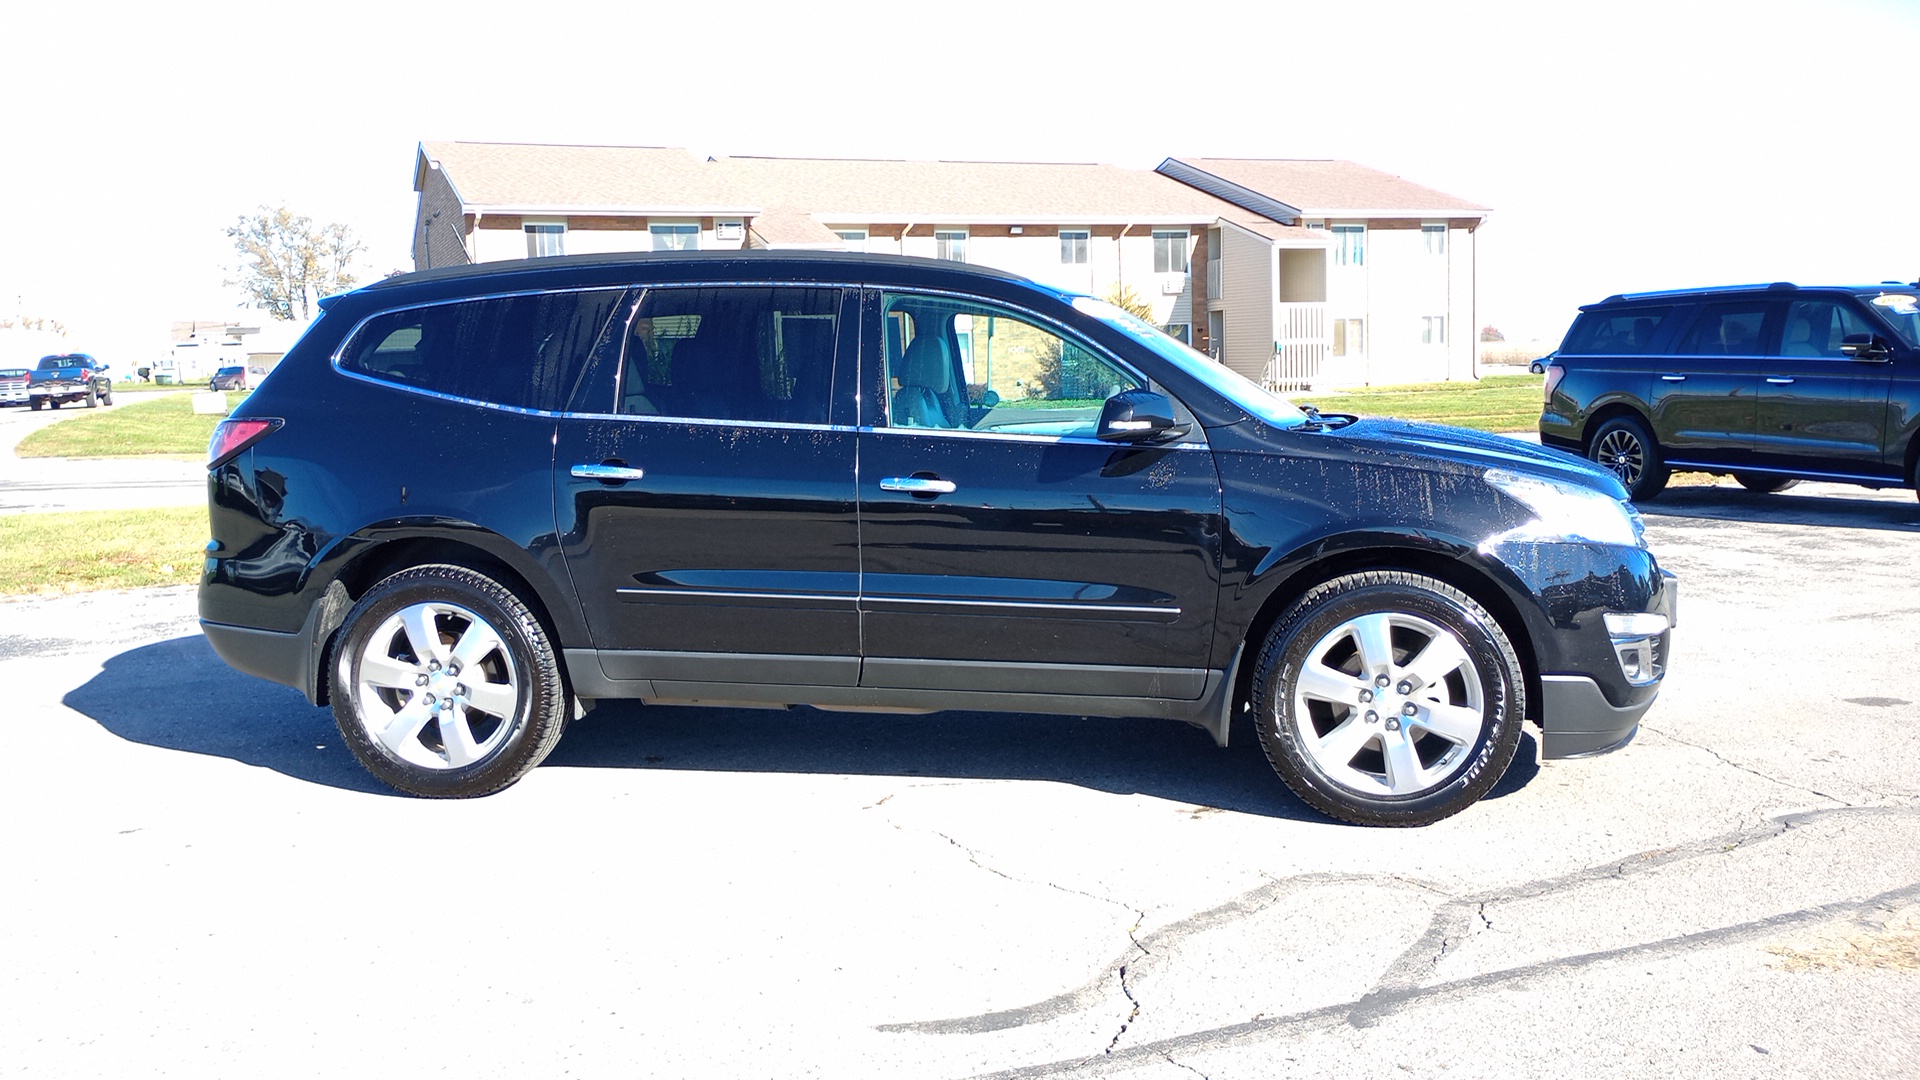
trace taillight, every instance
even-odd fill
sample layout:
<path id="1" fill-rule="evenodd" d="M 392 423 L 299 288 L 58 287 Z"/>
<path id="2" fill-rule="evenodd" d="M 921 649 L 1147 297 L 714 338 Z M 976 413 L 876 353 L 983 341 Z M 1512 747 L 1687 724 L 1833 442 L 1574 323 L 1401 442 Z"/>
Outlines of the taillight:
<path id="1" fill-rule="evenodd" d="M 263 437 L 282 426 L 284 421 L 277 418 L 247 418 L 222 420 L 214 430 L 210 440 L 208 452 L 208 468 L 214 468 L 257 442 Z"/>
<path id="2" fill-rule="evenodd" d="M 1558 364 L 1551 364 L 1546 367 L 1544 384 L 1543 401 L 1550 402 L 1557 387 L 1566 374 L 1566 369 Z"/>

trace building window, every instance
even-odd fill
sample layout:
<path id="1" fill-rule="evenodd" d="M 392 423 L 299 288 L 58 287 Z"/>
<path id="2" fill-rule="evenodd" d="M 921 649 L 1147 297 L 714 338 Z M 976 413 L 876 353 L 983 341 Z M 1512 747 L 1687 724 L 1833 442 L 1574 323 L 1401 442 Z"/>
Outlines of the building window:
<path id="1" fill-rule="evenodd" d="M 934 234 L 935 240 L 935 254 L 938 259 L 960 262 L 966 262 L 966 245 L 968 234 L 965 230 L 936 230 Z"/>
<path id="2" fill-rule="evenodd" d="M 1336 265 L 1344 265 L 1359 266 L 1364 265 L 1365 243 L 1365 227 L 1361 225 L 1335 225 L 1330 229 L 1336 240 L 1334 251 Z"/>
<path id="3" fill-rule="evenodd" d="M 1426 316 L 1421 318 L 1423 324 L 1422 343 L 1430 345 L 1444 345 L 1446 341 L 1445 330 L 1446 320 L 1444 316 Z"/>
<path id="4" fill-rule="evenodd" d="M 530 258 L 564 255 L 564 236 L 566 229 L 564 224 L 543 224 L 528 224 L 524 226 L 527 242 L 527 253 Z"/>
<path id="5" fill-rule="evenodd" d="M 687 223 L 670 223 L 668 224 L 650 224 L 650 231 L 653 243 L 653 250 L 663 251 L 694 250 L 698 248 L 700 229 L 697 224 Z"/>
<path id="6" fill-rule="evenodd" d="M 840 238 L 843 250 L 851 252 L 867 252 L 869 235 L 867 229 L 835 229 L 835 233 Z"/>
<path id="7" fill-rule="evenodd" d="M 1060 260 L 1062 264 L 1083 265 L 1089 262 L 1088 250 L 1090 230 L 1061 230 L 1059 234 L 1060 242 Z"/>
<path id="8" fill-rule="evenodd" d="M 1426 252 L 1433 255 L 1446 255 L 1447 233 L 1447 225 L 1422 225 L 1423 238 Z"/>
<path id="9" fill-rule="evenodd" d="M 1336 319 L 1332 321 L 1333 339 L 1333 356 L 1361 355 L 1365 354 L 1364 319 Z"/>
<path id="10" fill-rule="evenodd" d="M 1185 344 L 1191 345 L 1191 323 L 1170 323 L 1164 328 L 1166 333 Z"/>
<path id="11" fill-rule="evenodd" d="M 1188 249 L 1189 233 L 1184 230 L 1155 230 L 1152 235 L 1154 244 L 1154 273 L 1177 273 L 1184 274 L 1188 272 Z"/>

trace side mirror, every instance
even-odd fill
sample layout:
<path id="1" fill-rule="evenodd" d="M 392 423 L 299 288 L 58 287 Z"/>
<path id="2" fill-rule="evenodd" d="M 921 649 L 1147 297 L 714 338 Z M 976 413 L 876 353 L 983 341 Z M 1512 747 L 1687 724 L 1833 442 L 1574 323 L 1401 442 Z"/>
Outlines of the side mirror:
<path id="1" fill-rule="evenodd" d="M 1171 401 L 1163 395 L 1142 389 L 1131 389 L 1115 394 L 1104 402 L 1095 436 L 1103 441 L 1126 442 L 1148 442 L 1177 437 L 1187 433 L 1189 425 L 1177 421 Z"/>
<path id="2" fill-rule="evenodd" d="M 1876 335 L 1868 334 L 1849 334 L 1844 337 L 1841 346 L 1842 353 L 1856 361 L 1879 362 L 1888 359 L 1892 352 L 1883 340 Z"/>

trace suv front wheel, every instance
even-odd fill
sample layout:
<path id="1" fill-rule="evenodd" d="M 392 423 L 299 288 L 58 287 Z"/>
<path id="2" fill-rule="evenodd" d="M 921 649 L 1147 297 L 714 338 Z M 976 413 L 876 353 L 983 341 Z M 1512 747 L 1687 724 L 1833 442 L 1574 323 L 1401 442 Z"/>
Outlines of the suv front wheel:
<path id="1" fill-rule="evenodd" d="M 401 791 L 428 797 L 472 797 L 508 787 L 547 756 L 560 737 L 566 718 L 566 697 L 554 649 L 538 618 L 511 590 L 475 571 L 452 565 L 424 565 L 397 573 L 374 586 L 357 602 L 340 630 L 334 657 L 331 692 L 337 724 L 352 753 L 377 777 Z"/>
<path id="2" fill-rule="evenodd" d="M 1631 500 L 1638 502 L 1654 498 L 1663 490 L 1669 477 L 1658 443 L 1636 417 L 1619 416 L 1608 420 L 1599 427 L 1590 441 L 1588 455 L 1591 460 L 1613 472 L 1627 489 Z"/>
<path id="3" fill-rule="evenodd" d="M 1339 577 L 1315 587 L 1289 609 L 1269 635 L 1258 659 L 1252 694 L 1260 740 L 1272 767 L 1298 796 L 1327 815 L 1362 825 L 1412 826 L 1433 823 L 1460 811 L 1486 794 L 1505 773 L 1519 745 L 1524 708 L 1523 671 L 1508 637 L 1490 614 L 1470 597 L 1438 579 L 1405 572 L 1371 571 Z"/>

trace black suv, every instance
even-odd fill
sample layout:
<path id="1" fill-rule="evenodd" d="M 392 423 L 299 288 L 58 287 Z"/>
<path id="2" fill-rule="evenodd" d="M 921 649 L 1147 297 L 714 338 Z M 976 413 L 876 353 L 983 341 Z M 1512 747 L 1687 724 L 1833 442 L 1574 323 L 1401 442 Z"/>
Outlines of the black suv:
<path id="1" fill-rule="evenodd" d="M 1582 453 L 1616 472 L 1635 500 L 1655 497 L 1675 469 L 1731 474 L 1748 489 L 1773 493 L 1807 477 L 1877 487 L 1920 487 L 1916 471 L 1920 423 L 1920 286 L 1895 284 L 1817 288 L 1779 284 L 1617 295 L 1584 308 L 1546 367 L 1545 401 L 1539 427 L 1543 444 Z"/>
<path id="2" fill-rule="evenodd" d="M 567 721 L 600 699 L 896 711 L 974 710 L 1175 718 L 1225 741 L 1237 718 L 1248 714 L 1273 765 L 1300 796 L 1326 813 L 1363 824 L 1422 825 L 1462 809 L 1493 787 L 1520 746 L 1523 717 L 1540 723 L 1545 757 L 1579 756 L 1623 745 L 1658 692 L 1675 601 L 1614 476 L 1561 452 L 1444 427 L 1300 411 L 1111 304 L 953 262 L 845 254 L 734 253 L 553 258 L 401 276 L 329 300 L 308 334 L 214 434 L 208 467 L 212 533 L 199 598 L 204 633 L 229 664 L 332 704 L 347 744 L 386 783 L 423 796 L 478 796 L 507 786 L 547 755 Z"/>

